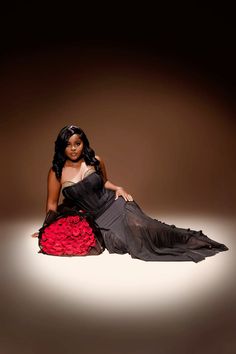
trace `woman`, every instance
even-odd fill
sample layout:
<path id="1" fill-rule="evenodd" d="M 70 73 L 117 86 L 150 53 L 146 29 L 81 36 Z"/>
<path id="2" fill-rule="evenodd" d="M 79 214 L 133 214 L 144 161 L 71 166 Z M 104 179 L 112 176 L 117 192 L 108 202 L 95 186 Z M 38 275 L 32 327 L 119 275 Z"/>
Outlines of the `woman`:
<path id="1" fill-rule="evenodd" d="M 91 148 L 86 135 L 80 127 L 66 125 L 59 133 L 55 143 L 55 152 L 52 166 L 49 171 L 48 178 L 48 187 L 46 213 L 63 213 L 63 210 L 76 208 L 81 212 L 87 212 L 92 218 L 101 233 L 105 248 L 111 253 L 125 254 L 129 253 L 131 257 L 147 261 L 191 261 L 198 262 L 221 251 L 229 250 L 226 246 L 209 238 L 200 231 L 181 228 L 161 222 L 146 215 L 128 192 L 123 187 L 115 185 L 108 179 L 104 162 Z M 61 196 L 65 197 L 60 205 L 59 201 Z M 37 232 L 32 236 L 38 236 Z"/>

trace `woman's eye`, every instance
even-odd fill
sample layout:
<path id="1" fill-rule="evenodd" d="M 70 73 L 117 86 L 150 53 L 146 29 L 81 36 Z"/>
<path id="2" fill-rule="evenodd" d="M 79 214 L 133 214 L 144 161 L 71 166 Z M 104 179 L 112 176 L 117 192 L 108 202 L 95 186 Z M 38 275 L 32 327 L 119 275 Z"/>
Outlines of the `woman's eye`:
<path id="1" fill-rule="evenodd" d="M 78 142 L 74 144 L 77 145 L 79 146 L 81 143 L 82 142 Z M 66 146 L 70 146 L 71 144 L 72 143 L 67 143 Z"/>

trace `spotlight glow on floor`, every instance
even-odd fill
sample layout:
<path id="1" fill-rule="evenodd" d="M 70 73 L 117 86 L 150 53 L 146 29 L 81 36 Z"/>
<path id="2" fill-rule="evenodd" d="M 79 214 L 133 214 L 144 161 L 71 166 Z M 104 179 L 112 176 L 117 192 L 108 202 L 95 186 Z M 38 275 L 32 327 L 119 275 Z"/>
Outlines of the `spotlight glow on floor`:
<path id="1" fill-rule="evenodd" d="M 200 263 L 188 262 L 149 262 L 133 259 L 128 255 L 109 254 L 106 249 L 100 256 L 74 257 L 59 257 L 43 255 L 38 253 L 38 240 L 29 236 L 40 227 L 40 221 L 36 220 L 18 222 L 10 226 L 11 237 L 8 243 L 10 257 L 8 261 L 15 278 L 15 282 L 21 285 L 21 289 L 32 293 L 36 300 L 42 298 L 46 301 L 51 301 L 65 308 L 73 307 L 73 309 L 78 311 L 90 309 L 92 316 L 96 312 L 105 316 L 134 315 L 149 315 L 155 312 L 162 313 L 170 310 L 181 313 L 183 306 L 198 307 L 210 297 L 220 295 L 223 290 L 222 284 L 227 285 L 231 278 L 229 275 L 234 261 L 232 257 L 232 246 L 230 242 L 230 235 L 233 231 L 232 223 L 214 218 L 193 217 L 183 218 L 175 216 L 165 217 L 165 222 L 181 227 L 190 227 L 196 230 L 202 229 L 205 234 L 219 242 L 225 243 L 229 247 L 229 251 L 220 253 L 212 257 L 208 257 Z"/>

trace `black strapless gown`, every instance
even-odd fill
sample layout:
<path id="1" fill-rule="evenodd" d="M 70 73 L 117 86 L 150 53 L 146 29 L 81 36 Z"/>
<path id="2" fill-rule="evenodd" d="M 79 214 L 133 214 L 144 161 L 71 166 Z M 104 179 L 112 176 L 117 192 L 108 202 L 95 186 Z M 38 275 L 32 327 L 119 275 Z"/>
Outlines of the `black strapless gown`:
<path id="1" fill-rule="evenodd" d="M 116 201 L 114 191 L 106 189 L 102 178 L 97 172 L 93 172 L 82 180 L 69 186 L 63 188 L 62 193 L 65 198 L 62 203 L 58 206 L 58 210 L 63 208 L 63 206 L 75 206 L 82 210 L 89 212 L 93 217 L 101 232 L 104 240 L 105 246 L 109 253 L 125 254 L 128 253 L 133 258 L 148 261 L 191 261 L 198 262 L 219 252 L 229 250 L 226 246 L 209 238 L 200 231 L 176 227 L 175 225 L 170 225 L 146 215 L 135 201 L 125 201 L 123 197 L 119 197 Z"/>

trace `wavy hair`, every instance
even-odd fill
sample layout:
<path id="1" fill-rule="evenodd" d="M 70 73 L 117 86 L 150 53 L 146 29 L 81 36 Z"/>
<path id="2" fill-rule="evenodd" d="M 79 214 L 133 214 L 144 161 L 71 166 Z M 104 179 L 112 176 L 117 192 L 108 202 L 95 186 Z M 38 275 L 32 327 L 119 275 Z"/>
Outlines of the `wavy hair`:
<path id="1" fill-rule="evenodd" d="M 82 155 L 87 165 L 93 165 L 96 171 L 101 174 L 100 164 L 99 160 L 95 158 L 95 152 L 90 146 L 90 144 L 86 135 L 80 127 L 72 125 L 67 125 L 61 129 L 59 133 L 55 142 L 55 150 L 53 159 L 52 164 L 52 169 L 55 173 L 58 180 L 60 180 L 62 173 L 62 169 L 66 161 L 65 149 L 67 145 L 68 141 L 73 134 L 78 134 L 80 138 L 83 142 L 83 150 Z"/>

